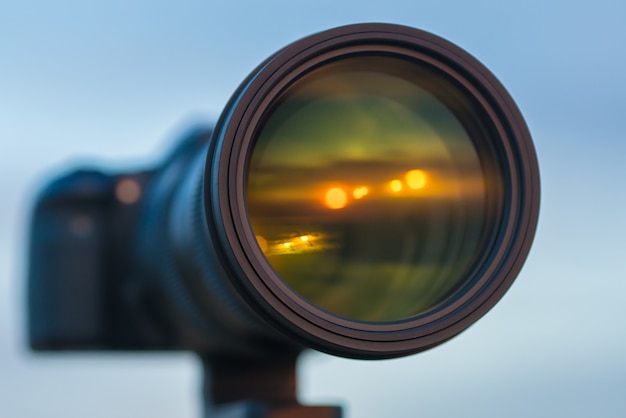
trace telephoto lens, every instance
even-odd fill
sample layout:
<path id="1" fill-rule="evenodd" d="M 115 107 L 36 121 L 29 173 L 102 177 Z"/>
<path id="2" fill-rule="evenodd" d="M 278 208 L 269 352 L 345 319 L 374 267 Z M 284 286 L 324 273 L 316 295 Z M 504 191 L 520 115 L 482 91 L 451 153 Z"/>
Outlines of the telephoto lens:
<path id="1" fill-rule="evenodd" d="M 431 34 L 408 27 L 385 24 L 358 24 L 324 31 L 292 43 L 265 60 L 240 84 L 212 129 L 199 128 L 184 138 L 156 166 L 116 174 L 96 168 L 79 168 L 54 180 L 40 193 L 33 212 L 29 265 L 29 343 L 34 350 L 187 350 L 200 355 L 204 369 L 203 395 L 208 417 L 339 417 L 341 407 L 307 407 L 297 403 L 296 360 L 305 347 L 348 358 L 379 359 L 405 356 L 432 348 L 459 334 L 488 312 L 512 285 L 528 255 L 538 221 L 540 189 L 538 164 L 531 137 L 518 108 L 502 85 L 482 64 L 458 47 Z"/>
<path id="2" fill-rule="evenodd" d="M 238 88 L 218 121 L 206 154 L 200 206 L 206 221 L 207 238 L 237 296 L 270 325 L 305 346 L 344 357 L 359 358 L 391 358 L 419 352 L 440 344 L 463 331 L 493 307 L 514 281 L 527 257 L 537 224 L 539 201 L 539 172 L 531 137 L 518 109 L 500 82 L 472 56 L 445 40 L 413 28 L 383 24 L 360 24 L 329 30 L 298 41 L 282 49 L 259 66 Z"/>

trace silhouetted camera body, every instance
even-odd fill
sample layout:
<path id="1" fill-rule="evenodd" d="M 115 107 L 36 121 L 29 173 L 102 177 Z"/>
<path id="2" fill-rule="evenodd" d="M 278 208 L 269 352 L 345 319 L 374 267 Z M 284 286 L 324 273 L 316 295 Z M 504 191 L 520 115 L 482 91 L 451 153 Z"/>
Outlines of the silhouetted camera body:
<path id="1" fill-rule="evenodd" d="M 200 186 L 200 177 L 185 179 L 193 162 L 206 154 L 211 131 L 198 129 L 186 136 L 159 166 L 141 171 L 111 174 L 93 169 L 78 169 L 56 179 L 43 190 L 35 209 L 31 234 L 29 299 L 30 341 L 33 348 L 43 350 L 192 350 L 202 353 L 257 356 L 278 351 L 298 351 L 298 346 L 277 334 L 238 300 L 234 289 L 223 281 L 210 290 L 216 292 L 202 300 L 202 294 L 183 289 L 184 275 L 211 281 L 210 275 L 220 271 L 213 266 L 201 265 L 209 261 L 205 254 L 195 256 L 195 252 L 206 252 L 206 242 L 196 242 L 189 223 L 175 221 L 176 205 L 194 207 L 193 197 L 198 193 L 190 193 L 189 202 L 184 194 L 186 180 Z M 186 231 L 191 236 L 179 237 Z"/>
<path id="2" fill-rule="evenodd" d="M 539 203 L 539 175 L 532 142 L 519 110 L 495 77 L 467 53 L 439 38 L 415 29 L 390 25 L 371 24 L 342 27 L 305 38 L 277 52 L 252 72 L 231 98 L 213 130 L 194 130 L 159 165 L 144 171 L 111 174 L 80 169 L 53 181 L 41 194 L 35 209 L 31 238 L 29 301 L 31 345 L 36 349 L 154 350 L 185 349 L 207 354 L 261 357 L 281 352 L 293 354 L 306 347 L 352 358 L 391 358 L 415 353 L 441 344 L 469 327 L 500 299 L 516 277 L 528 253 L 536 227 Z"/>

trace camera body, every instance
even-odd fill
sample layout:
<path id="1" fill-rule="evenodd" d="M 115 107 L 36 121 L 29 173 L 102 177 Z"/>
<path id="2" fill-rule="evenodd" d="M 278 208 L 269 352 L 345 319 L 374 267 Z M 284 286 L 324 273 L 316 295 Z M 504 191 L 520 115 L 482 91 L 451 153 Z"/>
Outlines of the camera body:
<path id="1" fill-rule="evenodd" d="M 115 195 L 115 185 L 129 177 L 143 185 L 148 183 L 154 173 L 146 172 L 130 176 L 106 174 L 99 171 L 83 169 L 75 171 L 56 179 L 44 189 L 35 209 L 31 232 L 29 298 L 30 342 L 33 349 L 82 349 L 137 348 L 147 345 L 147 341 L 142 342 L 142 326 L 133 322 L 132 304 L 124 303 L 124 298 L 130 297 L 133 269 L 132 263 L 134 220 L 138 218 L 141 203 L 127 204 L 120 202 Z"/>
<path id="2" fill-rule="evenodd" d="M 256 331 L 252 333 L 239 332 L 244 325 L 238 323 L 237 315 L 230 315 L 216 302 L 213 307 L 222 311 L 208 314 L 197 311 L 197 306 L 189 300 L 195 298 L 181 289 L 175 289 L 182 274 L 202 275 L 201 267 L 193 266 L 193 262 L 179 262 L 175 253 L 185 250 L 175 248 L 177 240 L 171 233 L 172 198 L 184 180 L 191 159 L 203 159 L 211 134 L 211 129 L 195 129 L 183 138 L 162 162 L 149 169 L 113 174 L 91 168 L 77 169 L 56 178 L 42 190 L 33 212 L 30 243 L 28 300 L 29 316 L 29 340 L 32 349 L 43 351 L 70 350 L 191 350 L 207 355 L 222 353 L 257 356 L 266 351 L 298 351 L 299 347 L 276 334 L 251 312 L 247 312 L 244 322 L 253 323 Z M 224 330 L 225 324 L 231 325 L 230 331 Z"/>
<path id="3" fill-rule="evenodd" d="M 77 169 L 55 179 L 42 190 L 33 213 L 30 244 L 28 297 L 30 342 L 32 348 L 37 350 L 168 349 L 180 344 L 173 344 L 166 319 L 154 314 L 159 312 L 157 297 L 146 285 L 137 262 L 140 222 L 145 204 L 146 191 L 158 172 L 157 168 L 138 172 L 111 174 L 93 169 Z"/>

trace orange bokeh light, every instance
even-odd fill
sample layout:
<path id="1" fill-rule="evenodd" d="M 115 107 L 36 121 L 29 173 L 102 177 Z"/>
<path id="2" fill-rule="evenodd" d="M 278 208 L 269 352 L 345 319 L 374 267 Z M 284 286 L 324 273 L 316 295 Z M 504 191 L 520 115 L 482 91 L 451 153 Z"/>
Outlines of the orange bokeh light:
<path id="1" fill-rule="evenodd" d="M 417 170 L 411 170 L 406 173 L 406 184 L 412 189 L 422 189 L 426 184 L 427 179 L 426 174 L 423 170 L 415 169 Z"/>
<path id="2" fill-rule="evenodd" d="M 389 183 L 390 189 L 394 192 L 399 192 L 402 190 L 403 186 L 402 182 L 396 179 L 394 180 L 393 180 Z"/>
<path id="3" fill-rule="evenodd" d="M 332 209 L 340 209 L 346 206 L 347 202 L 347 194 L 343 189 L 339 187 L 335 187 L 328 190 L 325 195 L 325 202 L 326 206 Z"/>
<path id="4" fill-rule="evenodd" d="M 353 192 L 353 197 L 356 199 L 360 199 L 365 196 L 369 193 L 369 189 L 365 186 L 362 186 L 355 188 Z"/>

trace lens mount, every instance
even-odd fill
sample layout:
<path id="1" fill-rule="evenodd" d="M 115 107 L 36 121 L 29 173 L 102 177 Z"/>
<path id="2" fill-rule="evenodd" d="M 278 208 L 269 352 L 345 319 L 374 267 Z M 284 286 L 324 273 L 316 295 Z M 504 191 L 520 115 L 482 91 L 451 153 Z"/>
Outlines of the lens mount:
<path id="1" fill-rule="evenodd" d="M 206 213 L 210 236 L 235 286 L 243 298 L 268 322 L 305 345 L 332 354 L 354 358 L 389 358 L 411 354 L 436 346 L 465 330 L 498 302 L 513 282 L 528 254 L 537 224 L 539 203 L 539 173 L 532 140 L 521 114 L 503 86 L 482 64 L 460 48 L 436 36 L 413 28 L 384 24 L 358 24 L 334 29 L 302 39 L 279 51 L 254 70 L 234 94 L 218 121 L 207 158 L 204 183 Z M 485 174 L 487 220 L 477 257 L 460 285 L 440 303 L 430 309 L 404 319 L 376 322 L 352 319 L 337 315 L 312 303 L 293 290 L 274 270 L 259 246 L 250 222 L 246 192 L 251 156 L 260 131 L 275 106 L 298 80 L 318 69 L 345 59 L 363 56 L 382 56 L 409 62 L 434 73 L 444 82 L 432 86 L 433 93 L 452 109 L 471 137 Z"/>

